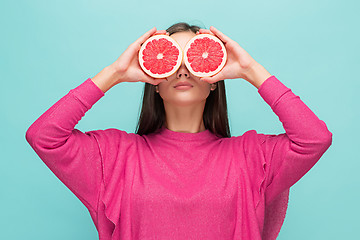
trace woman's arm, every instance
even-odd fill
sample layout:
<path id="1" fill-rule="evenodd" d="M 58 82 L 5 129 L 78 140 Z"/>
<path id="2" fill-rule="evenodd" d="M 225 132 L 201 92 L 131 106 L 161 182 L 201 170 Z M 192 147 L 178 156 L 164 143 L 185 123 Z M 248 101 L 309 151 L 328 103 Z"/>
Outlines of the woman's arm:
<path id="1" fill-rule="evenodd" d="M 332 142 L 332 134 L 328 129 L 324 121 L 320 120 L 303 101 L 288 88 L 278 80 L 275 76 L 271 76 L 262 83 L 258 90 L 258 92 L 265 101 L 279 118 L 284 128 L 286 133 L 275 135 L 258 134 L 257 136 L 261 145 L 264 154 L 266 165 L 266 182 L 264 183 L 266 187 L 266 200 L 268 203 L 280 193 L 294 184 L 311 169 L 329 147 Z"/>
<path id="2" fill-rule="evenodd" d="M 332 142 L 332 134 L 327 128 L 326 124 L 321 120 L 306 106 L 302 100 L 276 78 L 270 74 L 267 70 L 253 59 L 240 45 L 218 30 L 211 26 L 210 30 L 200 29 L 198 34 L 207 33 L 215 35 L 223 41 L 228 53 L 228 58 L 226 63 L 222 70 L 217 74 L 211 77 L 202 78 L 202 80 L 211 83 L 226 79 L 232 79 L 243 78 L 257 88 L 259 93 L 272 109 L 282 123 L 286 133 L 275 135 L 256 134 L 264 154 L 266 174 L 266 201 L 269 203 L 280 193 L 288 188 L 301 178 L 320 158 L 324 152 L 328 149 Z"/>
<path id="3" fill-rule="evenodd" d="M 84 133 L 74 128 L 77 123 L 85 114 L 104 94 L 89 78 L 76 88 L 71 90 L 44 113 L 30 126 L 26 133 L 26 140 L 38 155 L 49 168 L 88 208 L 97 209 L 98 197 L 102 175 L 101 154 L 96 140 L 93 135 Z"/>
<path id="4" fill-rule="evenodd" d="M 60 180 L 88 207 L 96 211 L 98 203 L 98 199 L 102 180 L 104 180 L 104 155 L 116 155 L 117 148 L 110 148 L 109 145 L 116 144 L 115 141 L 125 141 L 129 140 L 125 131 L 102 130 L 87 132 L 84 133 L 74 128 L 89 109 L 112 87 L 119 83 L 127 81 L 130 82 L 142 81 L 154 84 L 160 83 L 163 79 L 156 79 L 151 78 L 144 73 L 139 66 L 137 61 L 138 51 L 142 43 L 153 34 L 165 34 L 165 31 L 156 31 L 156 28 L 152 28 L 133 43 L 125 50 L 115 62 L 98 73 L 93 79 L 89 78 L 77 87 L 71 90 L 44 113 L 30 126 L 25 135 L 27 141 L 43 161 Z M 99 148 L 104 145 L 104 149 Z"/>
<path id="5" fill-rule="evenodd" d="M 111 88 L 117 84 L 119 83 L 119 79 L 118 75 L 116 71 L 112 65 L 106 67 L 91 79 L 95 84 L 97 87 L 101 89 L 103 93 L 105 93 Z"/>
<path id="6" fill-rule="evenodd" d="M 270 77 L 271 77 L 271 75 L 263 66 L 256 62 L 245 72 L 244 73 L 248 81 L 249 82 L 258 89 L 262 84 L 262 83 Z"/>

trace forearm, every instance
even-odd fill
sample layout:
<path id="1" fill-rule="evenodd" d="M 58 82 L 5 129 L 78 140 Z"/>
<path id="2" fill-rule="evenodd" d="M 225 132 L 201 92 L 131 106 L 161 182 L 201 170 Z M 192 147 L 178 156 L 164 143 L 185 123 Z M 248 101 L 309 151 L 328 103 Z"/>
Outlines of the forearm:
<path id="1" fill-rule="evenodd" d="M 245 74 L 246 76 L 246 80 L 249 82 L 258 89 L 266 79 L 267 79 L 271 76 L 272 76 L 263 66 L 256 62 Z"/>
<path id="2" fill-rule="evenodd" d="M 35 144 L 35 141 L 41 140 L 42 144 L 48 148 L 52 145 L 57 145 L 61 142 L 65 141 L 71 134 L 75 126 L 78 122 L 92 106 L 96 102 L 105 94 L 93 84 L 89 78 L 76 88 L 71 90 L 46 111 L 31 125 L 27 131 L 26 136 L 30 144 Z"/>
<path id="3" fill-rule="evenodd" d="M 299 146 L 304 146 L 312 148 L 323 144 L 327 145 L 332 135 L 329 131 L 324 121 L 320 120 L 310 108 L 301 100 L 299 96 L 295 95 L 290 88 L 287 87 L 274 76 L 271 76 L 268 80 L 264 82 L 258 90 L 259 93 L 265 101 L 279 118 L 282 123 L 288 137 Z"/>
<path id="4" fill-rule="evenodd" d="M 96 75 L 92 78 L 91 79 L 105 94 L 110 88 L 119 83 L 119 79 L 118 75 L 114 69 L 111 65 L 109 65 L 103 69 Z"/>

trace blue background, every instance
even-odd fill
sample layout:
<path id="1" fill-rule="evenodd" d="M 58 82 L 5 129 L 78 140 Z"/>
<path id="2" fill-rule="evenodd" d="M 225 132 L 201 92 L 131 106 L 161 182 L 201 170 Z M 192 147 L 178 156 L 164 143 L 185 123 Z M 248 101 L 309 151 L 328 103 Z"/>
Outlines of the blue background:
<path id="1" fill-rule="evenodd" d="M 359 101 L 355 94 L 359 88 L 359 41 L 359 1 L 316 1 L 312 0 L 298 1 L 275 0 L 271 1 L 228 1 L 193 0 L 175 1 L 149 1 L 141 0 L 125 1 L 59 1 L 20 0 L 16 1 L 1 1 L 0 75 L 1 83 L 0 105 L 1 113 L 1 159 L 0 163 L 1 205 L 0 231 L 3 239 L 98 239 L 97 231 L 85 206 L 60 182 L 35 153 L 25 139 L 25 132 L 34 121 L 64 95 L 90 77 L 94 76 L 106 66 L 112 63 L 134 41 L 153 26 L 164 30 L 175 22 L 184 21 L 207 28 L 212 25 L 237 42 L 257 61 L 301 98 L 328 127 L 333 134 L 333 144 L 314 167 L 291 188 L 288 212 L 278 239 L 283 240 L 353 239 L 357 236 L 359 209 L 359 150 L 357 138 L 359 132 Z M 259 95 L 256 88 L 242 79 L 225 80 L 226 85 L 231 133 L 235 137 L 251 129 L 268 134 L 279 134 L 284 132 L 281 122 Z M 144 82 L 120 84 L 111 89 L 85 116 L 76 127 L 83 131 L 111 128 L 134 132 L 138 118 Z"/>

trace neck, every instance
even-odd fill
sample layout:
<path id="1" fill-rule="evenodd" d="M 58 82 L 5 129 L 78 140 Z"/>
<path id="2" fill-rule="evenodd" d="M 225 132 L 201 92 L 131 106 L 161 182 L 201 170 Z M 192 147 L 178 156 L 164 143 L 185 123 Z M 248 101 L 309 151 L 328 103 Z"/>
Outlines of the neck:
<path id="1" fill-rule="evenodd" d="M 170 130 L 178 132 L 190 133 L 194 133 L 201 132 L 205 130 L 203 119 L 203 113 L 206 100 L 200 104 L 193 105 L 179 106 L 175 106 L 168 103 L 164 104 L 166 115 L 166 120 L 165 127 Z"/>

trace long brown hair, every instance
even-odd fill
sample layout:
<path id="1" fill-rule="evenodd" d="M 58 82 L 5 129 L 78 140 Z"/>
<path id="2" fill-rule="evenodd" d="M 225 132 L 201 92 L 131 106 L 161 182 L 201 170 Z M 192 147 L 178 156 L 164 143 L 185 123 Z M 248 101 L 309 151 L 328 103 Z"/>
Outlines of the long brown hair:
<path id="1" fill-rule="evenodd" d="M 224 80 L 216 82 L 217 86 L 215 90 L 211 91 L 206 100 L 203 115 L 204 127 L 220 137 L 231 137 L 228 120 L 227 105 L 226 99 L 225 84 Z M 155 85 L 145 83 L 142 100 L 142 107 L 137 127 L 136 134 L 143 135 L 155 132 L 162 127 L 165 122 L 166 118 L 164 105 L 161 96 L 155 92 Z M 180 22 L 171 26 L 166 30 L 170 35 L 178 32 L 189 31 L 195 33 L 201 28 L 196 25 L 190 25 L 184 22 Z"/>

